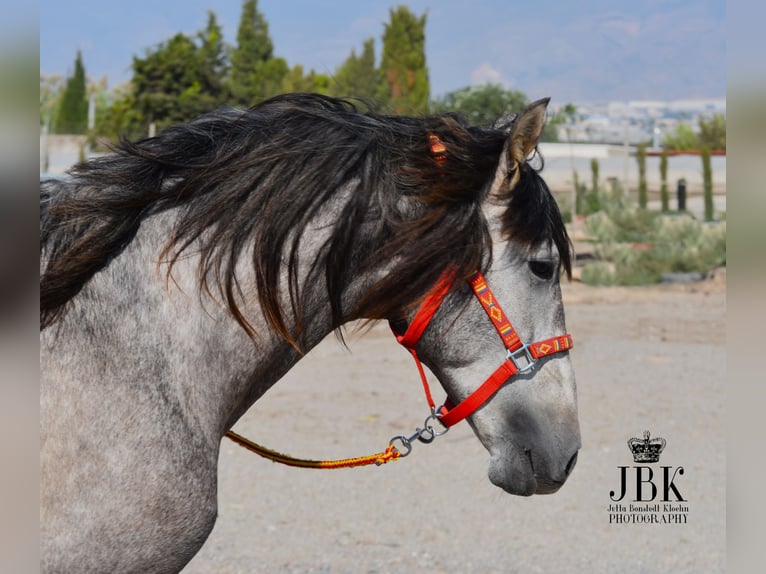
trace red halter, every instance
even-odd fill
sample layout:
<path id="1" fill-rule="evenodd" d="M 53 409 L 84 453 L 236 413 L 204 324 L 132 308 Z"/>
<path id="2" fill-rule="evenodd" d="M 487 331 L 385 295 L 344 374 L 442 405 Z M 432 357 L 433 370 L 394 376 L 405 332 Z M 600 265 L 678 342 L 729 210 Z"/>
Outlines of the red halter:
<path id="1" fill-rule="evenodd" d="M 445 427 L 450 427 L 472 414 L 492 397 L 497 390 L 514 375 L 532 370 L 537 360 L 542 357 L 571 349 L 574 345 L 570 334 L 550 338 L 533 344 L 524 344 L 497 301 L 482 274 L 478 270 L 467 279 L 471 288 L 495 327 L 507 350 L 506 360 L 495 370 L 486 381 L 454 407 L 448 401 L 438 409 L 433 400 L 425 373 L 414 348 L 451 287 L 454 276 L 445 273 L 440 281 L 425 298 L 404 334 L 399 334 L 394 330 L 397 341 L 410 351 L 416 363 L 423 385 L 427 400 L 432 412 Z"/>

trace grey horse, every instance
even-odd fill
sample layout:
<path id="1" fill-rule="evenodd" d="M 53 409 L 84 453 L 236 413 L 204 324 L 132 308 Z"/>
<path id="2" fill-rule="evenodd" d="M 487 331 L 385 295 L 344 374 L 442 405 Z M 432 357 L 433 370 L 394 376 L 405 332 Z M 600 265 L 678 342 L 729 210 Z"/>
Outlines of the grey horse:
<path id="1" fill-rule="evenodd" d="M 447 267 L 457 276 L 416 346 L 418 356 L 432 370 L 453 403 L 470 394 L 507 356 L 506 348 L 464 279 L 480 268 L 523 340 L 540 340 L 566 332 L 558 277 L 571 272 L 570 244 L 558 208 L 532 161 L 543 126 L 547 99 L 534 103 L 503 127 L 474 128 L 453 113 L 412 119 L 359 111 L 349 102 L 316 95 L 292 94 L 266 101 L 250 110 L 221 109 L 137 143 L 125 141 L 110 154 L 75 167 L 66 179 L 41 182 L 41 396 L 41 567 L 44 572 L 178 572 L 197 553 L 217 520 L 216 477 L 220 441 L 241 415 L 325 336 L 351 321 L 386 319 L 404 329 Z M 567 352 L 545 357 L 501 387 L 466 419 L 490 454 L 489 480 L 517 496 L 556 492 L 571 472 L 580 444 L 574 375 Z"/>

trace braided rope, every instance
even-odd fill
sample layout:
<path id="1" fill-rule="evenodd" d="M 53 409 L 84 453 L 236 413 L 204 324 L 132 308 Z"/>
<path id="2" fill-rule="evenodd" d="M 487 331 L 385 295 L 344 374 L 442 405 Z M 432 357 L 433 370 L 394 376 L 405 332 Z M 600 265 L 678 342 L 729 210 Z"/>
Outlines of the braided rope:
<path id="1" fill-rule="evenodd" d="M 400 458 L 401 454 L 393 445 L 389 445 L 386 450 L 380 453 L 359 457 L 336 460 L 313 460 L 296 458 L 270 449 L 255 443 L 232 431 L 228 431 L 225 436 L 242 447 L 272 461 L 294 467 L 318 469 L 332 469 L 362 466 L 373 464 L 379 466 L 393 460 Z"/>

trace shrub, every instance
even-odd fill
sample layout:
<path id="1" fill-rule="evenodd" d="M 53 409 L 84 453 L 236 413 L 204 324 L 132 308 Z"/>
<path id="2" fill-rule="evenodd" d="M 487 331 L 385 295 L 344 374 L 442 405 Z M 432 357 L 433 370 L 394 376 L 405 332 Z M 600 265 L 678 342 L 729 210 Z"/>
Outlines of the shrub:
<path id="1" fill-rule="evenodd" d="M 599 285 L 610 286 L 615 284 L 615 269 L 613 264 L 605 261 L 594 261 L 585 265 L 582 271 L 582 281 L 589 285 Z"/>
<path id="2" fill-rule="evenodd" d="M 704 272 L 725 262 L 726 256 L 726 222 L 704 223 L 686 215 L 678 216 L 664 216 L 659 218 L 656 230 L 656 247 L 662 260 L 667 268 L 667 272 Z"/>
<path id="3" fill-rule="evenodd" d="M 658 282 L 664 273 L 681 272 L 705 272 L 726 262 L 726 222 L 709 223 L 701 222 L 686 214 L 672 215 L 663 215 L 636 209 L 618 211 L 612 216 L 602 211 L 587 217 L 585 224 L 586 231 L 594 241 L 594 255 L 597 260 L 583 267 L 582 279 L 585 283 L 593 285 L 644 285 Z"/>
<path id="4" fill-rule="evenodd" d="M 586 233 L 597 242 L 602 243 L 607 243 L 616 241 L 619 230 L 617 226 L 605 211 L 600 211 L 587 217 L 584 225 Z"/>

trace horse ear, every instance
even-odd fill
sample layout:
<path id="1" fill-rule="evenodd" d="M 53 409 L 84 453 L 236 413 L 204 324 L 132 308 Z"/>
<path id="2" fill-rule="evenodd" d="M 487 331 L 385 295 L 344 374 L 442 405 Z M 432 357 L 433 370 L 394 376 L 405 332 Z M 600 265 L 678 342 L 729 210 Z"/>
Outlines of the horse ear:
<path id="1" fill-rule="evenodd" d="M 531 104 L 519 114 L 512 126 L 509 138 L 509 167 L 513 168 L 523 163 L 536 146 L 544 128 L 546 111 L 550 98 L 543 98 Z"/>

